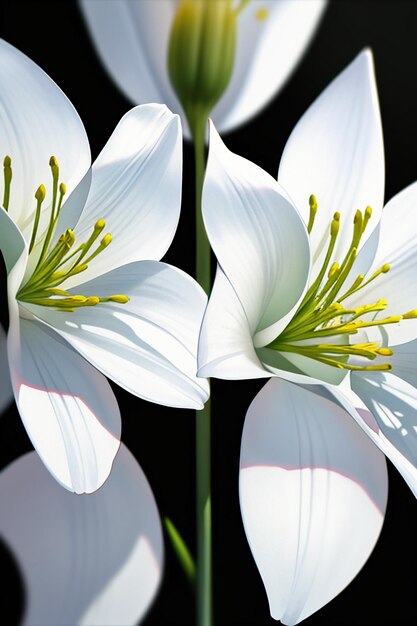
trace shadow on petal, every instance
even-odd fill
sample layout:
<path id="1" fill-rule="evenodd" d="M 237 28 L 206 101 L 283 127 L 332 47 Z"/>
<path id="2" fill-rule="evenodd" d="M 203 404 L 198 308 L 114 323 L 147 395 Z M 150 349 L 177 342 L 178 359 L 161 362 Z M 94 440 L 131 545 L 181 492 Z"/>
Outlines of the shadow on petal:
<path id="1" fill-rule="evenodd" d="M 280 379 L 271 379 L 254 400 L 247 414 L 242 440 L 240 479 L 240 503 L 245 530 L 250 547 L 266 588 L 272 617 L 288 625 L 297 624 L 322 607 L 347 586 L 363 566 L 374 547 L 382 526 L 387 498 L 387 474 L 384 456 L 349 415 L 320 388 L 298 386 Z"/>
<path id="2" fill-rule="evenodd" d="M 163 566 L 163 545 L 161 525 L 153 494 L 141 469 L 130 452 L 122 445 L 114 463 L 113 471 L 106 483 L 99 491 L 87 496 L 80 496 L 67 492 L 55 482 L 34 452 L 25 455 L 10 465 L 2 474 L 0 486 L 2 509 L 0 520 L 0 532 L 16 558 L 24 580 L 27 599 L 24 621 L 24 625 L 62 626 L 70 624 L 97 626 L 120 624 L 133 625 L 143 618 L 156 594 L 161 578 Z"/>

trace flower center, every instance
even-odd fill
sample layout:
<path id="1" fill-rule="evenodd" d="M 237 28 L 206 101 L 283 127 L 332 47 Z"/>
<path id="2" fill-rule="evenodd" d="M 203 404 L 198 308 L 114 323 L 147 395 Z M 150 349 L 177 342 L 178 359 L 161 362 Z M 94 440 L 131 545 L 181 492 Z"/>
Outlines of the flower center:
<path id="1" fill-rule="evenodd" d="M 391 266 L 386 263 L 369 277 L 361 274 L 346 288 L 346 282 L 356 259 L 360 242 L 372 214 L 372 209 L 368 206 L 363 213 L 357 210 L 353 222 L 353 233 L 350 246 L 342 262 L 334 262 L 330 265 L 340 226 L 340 213 L 336 212 L 330 224 L 329 241 L 323 264 L 316 278 L 307 291 L 297 311 L 284 331 L 266 347 L 285 353 L 296 353 L 328 365 L 349 370 L 384 371 L 389 370 L 393 367 L 388 362 L 372 365 L 366 364 L 378 357 L 392 357 L 393 351 L 388 347 L 381 347 L 380 342 L 356 343 L 349 343 L 349 337 L 358 333 L 360 329 L 397 323 L 404 320 L 417 318 L 417 310 L 413 310 L 401 315 L 376 319 L 389 303 L 384 299 L 352 309 L 344 306 L 342 302 L 388 272 Z M 311 233 L 318 207 L 315 195 L 310 195 L 310 213 L 307 231 Z M 364 358 L 364 364 L 352 364 L 348 362 L 350 356 Z"/>
<path id="2" fill-rule="evenodd" d="M 52 242 L 66 190 L 65 184 L 59 181 L 59 167 L 57 159 L 53 155 L 49 161 L 52 177 L 52 200 L 49 221 L 44 233 L 39 238 L 38 231 L 42 207 L 46 194 L 45 186 L 41 184 L 35 192 L 36 207 L 29 247 L 29 256 L 36 246 L 40 246 L 40 253 L 33 272 L 26 282 L 22 285 L 17 293 L 16 298 L 21 301 L 54 308 L 63 311 L 73 311 L 77 308 L 85 306 L 93 306 L 106 302 L 127 303 L 130 298 L 121 294 L 116 294 L 106 297 L 100 297 L 96 295 L 72 295 L 60 287 L 67 279 L 86 270 L 90 262 L 105 250 L 112 241 L 112 235 L 106 234 L 97 242 L 105 226 L 105 220 L 99 219 L 95 224 L 89 238 L 83 243 L 76 245 L 76 238 L 72 230 L 68 229 L 59 237 L 57 242 L 52 246 Z M 11 158 L 7 156 L 3 160 L 4 183 L 3 208 L 8 211 L 10 198 L 12 175 Z"/>

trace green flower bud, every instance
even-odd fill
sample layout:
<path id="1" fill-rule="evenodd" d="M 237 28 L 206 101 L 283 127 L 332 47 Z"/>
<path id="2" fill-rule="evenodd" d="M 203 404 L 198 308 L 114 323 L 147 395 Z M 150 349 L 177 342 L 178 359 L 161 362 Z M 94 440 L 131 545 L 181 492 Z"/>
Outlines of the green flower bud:
<path id="1" fill-rule="evenodd" d="M 207 117 L 220 98 L 229 83 L 232 74 L 235 54 L 237 21 L 239 10 L 235 9 L 233 0 L 181 0 L 172 27 L 168 52 L 168 63 L 171 82 L 186 114 L 193 135 L 197 121 L 202 116 Z"/>

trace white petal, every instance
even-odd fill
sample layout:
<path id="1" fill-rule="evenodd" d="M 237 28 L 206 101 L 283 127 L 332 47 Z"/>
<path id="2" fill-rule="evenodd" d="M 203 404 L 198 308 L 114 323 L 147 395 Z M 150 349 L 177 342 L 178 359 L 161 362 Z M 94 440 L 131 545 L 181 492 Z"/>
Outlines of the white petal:
<path id="1" fill-rule="evenodd" d="M 24 275 L 27 262 L 27 248 L 26 243 L 20 231 L 9 215 L 4 210 L 0 208 L 0 251 L 4 260 L 8 277 L 7 280 L 7 287 L 9 303 L 9 307 L 15 307 L 14 298 Z"/>
<path id="2" fill-rule="evenodd" d="M 220 132 L 228 131 L 241 124 L 261 110 L 268 102 L 283 86 L 300 60 L 318 25 L 326 5 L 324 0 L 256 0 L 249 3 L 240 14 L 238 20 L 236 53 L 232 77 L 224 95 L 213 111 L 212 117 Z M 263 19 L 258 19 L 259 12 L 267 16 Z"/>
<path id="3" fill-rule="evenodd" d="M 201 408 L 207 399 L 209 391 L 207 380 L 196 377 L 198 336 L 207 299 L 203 291 L 193 279 L 183 272 L 167 264 L 151 261 L 144 261 L 125 266 L 82 285 L 79 289 L 84 294 L 103 297 L 121 293 L 131 298 L 127 304 L 107 303 L 91 307 L 78 308 L 68 316 L 45 307 L 31 306 L 36 315 L 47 322 L 90 362 L 108 377 L 132 393 L 153 402 L 170 406 L 189 408 Z"/>
<path id="4" fill-rule="evenodd" d="M 381 318 L 392 315 L 400 315 L 409 311 L 417 309 L 417 214 L 416 210 L 417 196 L 417 183 L 413 183 L 390 200 L 384 208 L 381 219 L 378 250 L 368 276 L 388 262 L 391 266 L 390 272 L 381 275 L 367 287 L 361 290 L 347 302 L 354 306 L 374 302 L 382 298 L 388 300 L 388 307 L 377 317 Z M 392 346 L 410 341 L 417 337 L 417 320 L 404 320 L 399 324 L 387 325 L 383 331 L 387 333 L 386 342 Z"/>
<path id="5" fill-rule="evenodd" d="M 182 175 L 182 139 L 180 121 L 163 105 L 144 105 L 131 110 L 123 117 L 103 150 L 93 165 L 91 185 L 85 208 L 75 229 L 75 234 L 80 243 L 88 239 L 97 220 L 103 218 L 106 222 L 106 232 L 111 232 L 113 239 L 109 247 L 93 260 L 88 270 L 81 275 L 83 282 L 132 261 L 151 259 L 159 260 L 165 253 L 174 236 L 180 215 Z M 78 285 L 81 274 L 71 282 Z"/>
<path id="6" fill-rule="evenodd" d="M 13 392 L 10 380 L 9 368 L 7 354 L 7 341 L 6 334 L 1 324 L 0 325 L 0 415 L 6 407 L 13 401 Z"/>
<path id="7" fill-rule="evenodd" d="M 384 372 L 360 373 L 351 374 L 351 388 L 358 398 L 353 395 L 347 396 L 355 411 L 351 413 L 375 442 L 394 464 L 406 480 L 414 494 L 417 498 L 417 389 L 393 374 Z"/>
<path id="8" fill-rule="evenodd" d="M 319 208 L 311 235 L 314 259 L 318 264 L 329 241 L 329 227 L 334 211 L 341 211 L 341 226 L 335 250 L 335 259 L 341 262 L 351 241 L 353 216 L 357 209 L 364 210 L 368 204 L 373 208 L 373 215 L 365 232 L 362 243 L 367 239 L 378 223 L 383 204 L 384 182 L 384 158 L 382 133 L 378 101 L 371 52 L 364 51 L 336 78 L 309 108 L 295 127 L 286 145 L 280 164 L 278 180 L 288 192 L 307 223 L 309 215 L 309 195 L 313 193 L 317 198 Z"/>
<path id="9" fill-rule="evenodd" d="M 32 443 L 48 469 L 57 480 L 67 489 L 76 493 L 93 492 L 101 486 L 109 475 L 119 444 L 121 424 L 119 411 L 115 397 L 106 379 L 75 352 L 63 340 L 44 325 L 25 319 L 18 320 L 12 316 L 10 322 L 8 349 L 11 377 L 16 401 L 21 417 Z"/>
<path id="10" fill-rule="evenodd" d="M 97 492 L 87 497 L 82 497 L 69 493 L 58 486 L 45 470 L 35 453 L 26 454 L 3 471 L 0 481 L 0 490 L 2 505 L 0 516 L 0 533 L 18 561 L 26 592 L 24 625 L 65 626 L 72 624 L 83 626 L 113 626 L 117 624 L 133 626 L 143 619 L 159 587 L 163 565 L 163 544 L 160 520 L 153 495 L 143 472 L 127 448 L 122 445 L 115 461 L 112 473 L 104 486 Z"/>
<path id="11" fill-rule="evenodd" d="M 387 499 L 387 475 L 384 457 L 343 409 L 318 388 L 305 388 L 277 379 L 271 379 L 256 397 L 248 411 L 243 432 L 240 467 L 240 499 L 243 521 L 250 546 L 267 591 L 272 618 L 289 625 L 299 623 L 332 599 L 356 576 L 371 552 L 381 530 Z"/>
<path id="12" fill-rule="evenodd" d="M 168 40 L 172 21 L 176 11 L 176 3 L 171 0 L 141 0 L 137 2 L 130 0 L 80 0 L 80 5 L 98 54 L 111 77 L 127 98 L 134 104 L 153 102 L 165 103 L 176 112 L 180 112 L 180 106 L 169 81 L 167 63 Z"/>
<path id="13" fill-rule="evenodd" d="M 234 288 L 246 314 L 252 335 L 273 326 L 274 331 L 270 337 L 263 337 L 264 345 L 277 336 L 281 329 L 276 324 L 296 307 L 305 288 L 309 272 L 310 256 L 306 230 L 296 210 L 287 199 L 277 183 L 268 174 L 251 162 L 230 152 L 223 143 L 213 125 L 211 125 L 209 155 L 203 193 L 203 216 L 210 243 L 224 272 Z"/>
<path id="14" fill-rule="evenodd" d="M 203 321 L 200 336 L 198 354 L 199 375 L 224 379 L 244 379 L 269 377 L 269 373 L 264 369 L 256 354 L 248 321 L 241 304 L 229 281 L 220 267 L 218 265 L 214 283 Z"/>
<path id="15" fill-rule="evenodd" d="M 90 164 L 90 152 L 87 137 L 82 123 L 73 106 L 56 84 L 34 63 L 26 56 L 4 41 L 0 39 L 0 105 L 2 112 L 0 119 L 0 132 L 4 153 L 0 160 L 7 154 L 12 158 L 13 177 L 11 187 L 9 212 L 29 240 L 32 228 L 32 216 L 37 204 L 33 195 L 41 183 L 47 187 L 47 195 L 43 208 L 47 212 L 52 194 L 52 182 L 48 159 L 53 155 L 57 157 L 60 167 L 61 178 L 66 184 L 68 194 L 72 191 L 87 171 Z M 3 198 L 3 183 L 1 183 L 1 196 Z"/>

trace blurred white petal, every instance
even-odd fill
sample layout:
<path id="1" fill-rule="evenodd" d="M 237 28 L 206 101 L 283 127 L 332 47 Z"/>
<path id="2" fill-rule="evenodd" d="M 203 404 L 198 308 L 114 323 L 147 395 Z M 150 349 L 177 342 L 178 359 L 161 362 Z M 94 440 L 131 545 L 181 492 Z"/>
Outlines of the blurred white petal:
<path id="1" fill-rule="evenodd" d="M 26 594 L 26 609 L 23 622 L 24 626 L 39 624 L 43 626 L 113 626 L 117 624 L 133 626 L 142 620 L 155 596 L 160 583 L 163 565 L 163 544 L 160 520 L 153 495 L 143 472 L 130 452 L 122 445 L 116 457 L 111 477 L 98 492 L 88 496 L 78 496 L 61 489 L 45 470 L 35 453 L 26 454 L 4 470 L 0 479 L 0 533 L 16 558 L 23 577 Z"/>

